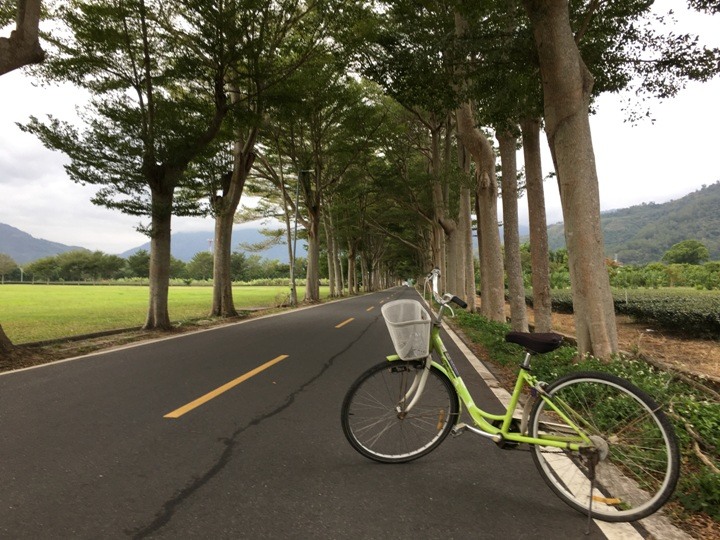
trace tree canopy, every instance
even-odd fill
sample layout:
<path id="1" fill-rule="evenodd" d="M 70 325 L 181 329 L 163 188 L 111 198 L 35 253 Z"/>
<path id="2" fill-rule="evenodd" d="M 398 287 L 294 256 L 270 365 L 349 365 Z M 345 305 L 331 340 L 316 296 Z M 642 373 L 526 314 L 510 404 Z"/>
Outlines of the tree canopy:
<path id="1" fill-rule="evenodd" d="M 706 81 L 720 70 L 719 49 L 702 47 L 695 36 L 673 32 L 671 15 L 654 15 L 651 0 L 488 1 L 471 3 L 456 0 L 408 1 L 284 0 L 272 3 L 220 0 L 69 0 L 52 7 L 56 25 L 47 37 L 49 57 L 37 71 L 47 81 L 68 81 L 89 92 L 92 99 L 76 124 L 60 118 L 32 119 L 22 128 L 37 135 L 45 145 L 70 157 L 66 169 L 72 181 L 99 186 L 94 202 L 150 221 L 141 225 L 151 238 L 148 271 L 151 283 L 147 327 L 168 328 L 167 291 L 171 263 L 170 250 L 171 216 L 211 212 L 221 220 L 223 260 L 214 259 L 216 282 L 231 272 L 229 228 L 247 177 L 255 193 L 267 195 L 289 231 L 290 216 L 297 216 L 307 247 L 307 301 L 317 301 L 320 271 L 326 268 L 334 295 L 384 285 L 439 264 L 450 285 L 475 298 L 471 218 L 477 222 L 484 304 L 504 319 L 504 279 L 497 227 L 496 142 L 491 133 L 500 133 L 511 153 L 522 121 L 545 127 L 559 181 L 566 220 L 570 273 L 575 283 L 603 266 L 597 181 L 588 117 L 598 94 L 634 88 L 639 96 L 672 97 L 690 80 Z M 579 319 L 592 320 L 591 306 L 610 300 L 605 288 L 576 286 Z M 603 354 L 613 348 L 611 320 L 604 335 L 593 337 Z M 692 8 L 716 14 L 717 1 L 690 0 Z M 197 275 L 208 275 L 208 253 L 192 263 Z M 504 172 L 513 177 L 509 161 Z"/>
<path id="2" fill-rule="evenodd" d="M 663 262 L 672 263 L 682 263 L 698 265 L 709 260 L 709 253 L 707 247 L 697 240 L 690 239 L 678 243 L 672 246 L 665 254 L 662 258 Z"/>

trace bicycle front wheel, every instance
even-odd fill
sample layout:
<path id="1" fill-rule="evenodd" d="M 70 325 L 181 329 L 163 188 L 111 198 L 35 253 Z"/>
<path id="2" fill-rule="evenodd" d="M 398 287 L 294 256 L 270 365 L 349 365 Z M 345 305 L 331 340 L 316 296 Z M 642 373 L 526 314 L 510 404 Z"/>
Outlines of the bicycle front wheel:
<path id="1" fill-rule="evenodd" d="M 673 428 L 658 404 L 644 392 L 624 380 L 609 374 L 588 372 L 572 374 L 559 379 L 546 388 L 549 399 L 560 412 L 555 412 L 545 399 L 538 398 L 530 415 L 530 432 L 533 437 L 578 441 L 576 426 L 588 436 L 593 445 L 576 452 L 559 448 L 539 445 L 533 447 L 533 458 L 544 480 L 559 497 L 572 507 L 587 514 L 590 510 L 594 518 L 614 522 L 639 520 L 657 511 L 672 494 L 679 476 L 679 450 Z"/>
<path id="2" fill-rule="evenodd" d="M 457 420 L 459 406 L 456 392 L 449 379 L 439 370 L 433 366 L 427 373 L 427 379 L 420 395 L 409 410 L 407 408 L 415 396 L 417 386 L 424 369 L 424 361 L 386 361 L 369 369 L 349 389 L 342 406 L 341 417 L 343 431 L 350 444 L 361 454 L 376 461 L 390 463 L 408 462 L 431 452 L 444 440 Z"/>

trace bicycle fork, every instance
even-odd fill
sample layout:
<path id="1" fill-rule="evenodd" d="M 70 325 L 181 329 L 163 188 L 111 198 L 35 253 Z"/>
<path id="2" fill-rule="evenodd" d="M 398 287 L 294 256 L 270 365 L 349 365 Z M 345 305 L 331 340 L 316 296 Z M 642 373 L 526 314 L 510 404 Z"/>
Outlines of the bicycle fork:
<path id="1" fill-rule="evenodd" d="M 405 394 L 405 395 L 401 397 L 396 407 L 397 417 L 404 420 L 405 417 L 415 405 L 422 394 L 426 383 L 429 372 L 431 368 L 432 357 L 429 354 L 426 359 L 421 373 L 415 375 L 412 384 Z M 407 402 L 410 398 L 410 403 L 405 406 Z"/>

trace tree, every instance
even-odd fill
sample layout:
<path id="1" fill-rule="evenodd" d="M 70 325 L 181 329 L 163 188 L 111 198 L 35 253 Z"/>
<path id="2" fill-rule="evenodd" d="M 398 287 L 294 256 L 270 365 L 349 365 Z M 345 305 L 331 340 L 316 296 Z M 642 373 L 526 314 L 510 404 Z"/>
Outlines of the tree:
<path id="1" fill-rule="evenodd" d="M 15 15 L 15 27 L 9 38 L 0 37 L 0 76 L 25 65 L 41 62 L 44 60 L 44 53 L 39 42 L 39 24 L 41 13 L 41 0 L 17 0 L 15 4 L 16 10 L 11 9 L 10 3 L 0 4 L 0 27 L 12 20 L 13 10 Z M 0 357 L 7 355 L 12 350 L 13 346 L 0 324 Z"/>
<path id="2" fill-rule="evenodd" d="M 520 255 L 520 250 L 518 216 L 518 180 L 516 158 L 517 135 L 512 128 L 497 133 L 496 137 L 499 143 L 502 164 L 501 179 L 503 210 L 504 260 L 507 279 L 508 297 L 511 313 L 511 328 L 516 331 L 527 332 L 528 328 L 524 285 Z"/>
<path id="3" fill-rule="evenodd" d="M 492 320 L 505 322 L 503 265 L 498 228 L 497 203 L 498 190 L 495 161 L 495 153 L 489 140 L 476 126 L 474 114 L 469 103 L 465 103 L 458 108 L 458 135 L 464 146 L 473 157 L 476 164 L 477 184 L 478 234 L 480 246 L 481 271 L 484 287 L 481 287 L 483 300 L 481 306 L 482 314 Z"/>
<path id="4" fill-rule="evenodd" d="M 41 0 L 16 0 L 15 21 L 15 27 L 9 38 L 0 37 L 0 76 L 26 65 L 42 62 L 45 58 L 45 54 L 39 42 L 39 24 L 41 13 Z M 0 28 L 9 18 L 11 3 L 7 1 L 5 5 L 0 6 Z"/>
<path id="5" fill-rule="evenodd" d="M 46 257 L 37 260 L 27 266 L 26 267 L 26 272 L 32 276 L 33 281 L 38 280 L 43 280 L 48 282 L 57 280 L 60 275 L 60 266 L 56 257 Z"/>
<path id="6" fill-rule="evenodd" d="M 150 226 L 143 229 L 149 234 L 151 243 L 149 268 L 150 296 L 145 329 L 167 329 L 171 327 L 168 309 L 171 215 L 198 212 L 194 198 L 175 197 L 176 190 L 183 194 L 195 192 L 187 172 L 190 162 L 204 151 L 217 135 L 230 109 L 225 79 L 237 60 L 236 38 L 242 31 L 237 25 L 235 0 L 178 0 L 171 2 L 156 0 L 134 0 L 125 2 L 73 0 L 57 9 L 68 35 L 58 33 L 53 39 L 56 50 L 43 69 L 46 79 L 69 81 L 90 91 L 92 99 L 81 129 L 54 118 L 43 124 L 34 118 L 23 128 L 36 134 L 47 147 L 64 152 L 71 160 L 66 169 L 72 181 L 102 186 L 92 202 L 133 215 L 150 217 Z"/>
<path id="7" fill-rule="evenodd" d="M 245 281 L 246 260 L 246 256 L 243 252 L 233 251 L 231 258 L 231 277 L 233 281 Z"/>
<path id="8" fill-rule="evenodd" d="M 617 351 L 617 340 L 611 294 L 604 266 L 603 238 L 600 225 L 597 177 L 588 117 L 592 97 L 602 91 L 615 91 L 636 84 L 639 92 L 666 98 L 675 95 L 688 79 L 704 81 L 718 73 L 720 50 L 698 47 L 693 36 L 672 34 L 663 36 L 641 20 L 648 15 L 652 2 L 636 1 L 612 2 L 553 0 L 524 0 L 523 4 L 531 22 L 542 83 L 546 132 L 558 178 L 564 219 L 579 349 L 604 358 Z"/>
<path id="9" fill-rule="evenodd" d="M 435 230 L 433 203 L 433 184 L 427 156 L 422 150 L 427 148 L 428 136 L 427 124 L 416 114 L 401 106 L 392 98 L 384 98 L 385 120 L 376 135 L 377 149 L 355 166 L 336 192 L 334 208 L 347 248 L 348 270 L 348 290 L 352 293 L 357 292 L 361 283 L 369 291 L 378 267 L 383 263 L 391 269 L 392 277 L 405 279 L 424 274 L 433 264 L 431 232 Z M 358 266 L 363 268 L 362 279 L 356 279 Z M 382 255 L 382 261 L 375 256 Z M 389 238 L 393 240 L 382 243 Z"/>
<path id="10" fill-rule="evenodd" d="M 0 277 L 3 284 L 5 280 L 5 276 L 13 271 L 17 268 L 17 263 L 8 255 L 0 252 Z"/>
<path id="11" fill-rule="evenodd" d="M 720 13 L 720 1 L 716 0 L 688 0 L 688 5 L 694 9 L 699 11 L 703 11 L 712 14 Z"/>
<path id="12" fill-rule="evenodd" d="M 267 237 L 264 241 L 249 246 L 240 244 L 240 248 L 249 251 L 261 251 L 273 245 L 286 244 L 288 249 L 290 288 L 289 306 L 297 306 L 296 271 L 296 245 L 293 239 L 297 236 L 292 222 L 295 212 L 296 197 L 289 194 L 281 157 L 276 168 L 261 155 L 262 166 L 258 169 L 266 172 L 261 175 L 254 173 L 248 186 L 250 192 L 260 198 L 258 205 L 252 208 L 244 207 L 235 216 L 235 222 L 248 222 L 261 219 L 275 219 L 284 221 L 284 229 L 266 230 L 259 231 Z M 280 148 L 279 135 L 278 131 L 268 130 L 265 146 L 276 149 L 277 156 L 281 155 Z M 239 268 L 244 268 L 244 253 L 233 253 L 233 258 L 237 255 L 242 257 Z M 234 277 L 233 280 L 244 280 L 244 277 Z M 238 273 L 233 269 L 233 275 Z M 269 176 L 274 180 L 268 181 Z"/>
<path id="13" fill-rule="evenodd" d="M 470 161 L 464 149 L 457 149 L 457 161 L 451 157 L 458 144 L 454 140 L 455 119 L 454 112 L 458 106 L 458 97 L 454 82 L 457 63 L 452 50 L 454 44 L 451 38 L 454 27 L 453 9 L 456 2 L 429 2 L 423 3 L 399 1 L 393 3 L 380 15 L 360 26 L 369 30 L 367 38 L 370 42 L 357 49 L 357 61 L 364 74 L 383 86 L 386 92 L 412 113 L 425 129 L 425 140 L 417 150 L 425 157 L 430 174 L 427 179 L 431 196 L 431 213 L 424 216 L 430 228 L 431 263 L 442 270 L 440 286 L 467 297 L 471 305 L 475 296 L 471 234 L 470 208 L 471 204 Z M 497 223 L 493 227 L 497 236 Z"/>
<path id="14" fill-rule="evenodd" d="M 150 254 L 145 250 L 141 249 L 128 257 L 127 262 L 133 276 L 143 278 L 147 278 L 149 275 L 149 270 Z"/>
<path id="15" fill-rule="evenodd" d="M 670 264 L 683 264 L 699 265 L 709 260 L 709 252 L 707 248 L 704 244 L 697 240 L 690 239 L 678 243 L 672 246 L 662 257 L 662 262 Z"/>
<path id="16" fill-rule="evenodd" d="M 100 251 L 94 251 L 89 257 L 89 273 L 91 278 L 96 279 L 106 279 L 110 280 L 122 277 L 126 268 L 127 261 L 119 256 L 104 253 Z"/>
<path id="17" fill-rule="evenodd" d="M 14 348 L 13 342 L 9 339 L 1 325 L 0 326 L 0 359 L 7 357 Z"/>
<path id="18" fill-rule="evenodd" d="M 49 281 L 63 280 L 68 281 L 115 279 L 124 276 L 128 265 L 126 260 L 116 255 L 109 255 L 99 251 L 91 252 L 84 250 L 74 250 L 76 251 L 65 252 L 55 256 L 47 257 L 35 261 L 26 267 L 26 272 L 32 275 L 33 280 L 39 279 Z"/>
<path id="19" fill-rule="evenodd" d="M 608 358 L 618 348 L 613 301 L 604 260 L 604 245 L 600 222 L 599 190 L 589 122 L 589 109 L 593 79 L 580 55 L 570 23 L 568 0 L 523 0 L 531 22 L 537 48 L 543 88 L 546 130 L 548 140 L 559 181 L 574 298 L 575 323 L 579 352 L 591 353 L 600 358 Z"/>
<path id="20" fill-rule="evenodd" d="M 186 263 L 183 261 L 172 256 L 170 257 L 169 274 L 169 278 L 174 279 L 182 278 L 186 278 Z"/>
<path id="21" fill-rule="evenodd" d="M 528 208 L 530 247 L 532 274 L 531 279 L 533 295 L 534 328 L 536 332 L 550 332 L 552 328 L 552 299 L 550 289 L 549 251 L 541 159 L 540 154 L 540 121 L 536 118 L 526 118 L 521 123 L 526 179 L 526 191 Z"/>
<path id="22" fill-rule="evenodd" d="M 484 42 L 479 49 L 472 37 L 473 29 L 467 20 L 477 23 L 478 17 L 486 26 L 495 27 L 485 6 L 473 6 L 480 10 L 473 13 L 474 19 L 468 19 L 468 14 L 461 12 L 459 6 L 454 10 L 455 32 L 457 39 L 457 48 L 462 55 L 464 67 L 457 70 L 460 79 L 457 83 L 463 94 L 463 102 L 457 109 L 458 137 L 475 161 L 477 179 L 476 208 L 478 224 L 478 243 L 481 267 L 480 271 L 482 296 L 481 313 L 492 320 L 505 322 L 504 271 L 507 270 L 513 326 L 517 329 L 527 328 L 525 306 L 520 301 L 524 294 L 519 256 L 519 241 L 517 231 L 517 181 L 514 140 L 508 140 L 508 131 L 513 129 L 512 111 L 499 107 L 492 114 L 485 110 L 486 117 L 500 119 L 496 122 L 503 166 L 506 170 L 504 174 L 503 208 L 508 221 L 505 228 L 506 246 L 505 261 L 513 266 L 504 269 L 497 226 L 497 203 L 498 187 L 496 175 L 496 160 L 494 148 L 488 137 L 480 129 L 474 109 L 479 98 L 470 91 L 472 82 L 477 86 L 478 73 L 484 73 L 491 62 L 482 61 L 479 67 L 476 58 L 485 58 L 487 46 Z"/>
<path id="23" fill-rule="evenodd" d="M 302 225 L 308 240 L 307 273 L 305 302 L 319 302 L 320 255 L 322 236 L 322 216 L 332 191 L 356 163 L 360 162 L 372 146 L 373 138 L 383 121 L 378 92 L 364 81 L 358 81 L 346 73 L 346 66 L 335 57 L 332 50 L 319 51 L 276 89 L 275 106 L 268 112 L 273 124 L 268 129 L 266 150 L 258 155 L 257 174 L 285 192 L 287 206 L 295 210 L 295 194 L 299 196 L 298 222 Z M 286 185 L 289 189 L 283 188 L 283 182 L 293 175 L 300 184 Z"/>
<path id="24" fill-rule="evenodd" d="M 212 278 L 213 274 L 213 254 L 207 251 L 203 251 L 195 254 L 191 260 L 186 264 L 186 273 L 189 278 L 197 280 L 207 280 Z"/>
<path id="25" fill-rule="evenodd" d="M 274 86 L 296 70 L 310 55 L 318 40 L 322 39 L 322 2 L 305 3 L 294 0 L 281 0 L 273 3 L 239 3 L 235 13 L 240 31 L 236 47 L 242 52 L 228 77 L 231 90 L 230 95 L 235 111 L 232 133 L 233 146 L 232 159 L 227 171 L 221 171 L 210 183 L 211 212 L 215 219 L 214 247 L 213 301 L 211 316 L 237 316 L 232 296 L 231 257 L 233 220 L 256 154 L 255 146 L 263 123 L 268 97 Z"/>

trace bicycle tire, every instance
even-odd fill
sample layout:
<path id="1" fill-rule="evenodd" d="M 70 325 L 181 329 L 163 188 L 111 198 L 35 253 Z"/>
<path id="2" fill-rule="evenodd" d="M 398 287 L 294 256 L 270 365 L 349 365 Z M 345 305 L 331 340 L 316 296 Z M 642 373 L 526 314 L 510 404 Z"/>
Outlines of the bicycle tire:
<path id="1" fill-rule="evenodd" d="M 533 446 L 532 457 L 546 484 L 566 503 L 586 515 L 592 506 L 591 514 L 595 519 L 612 522 L 634 521 L 648 516 L 657 511 L 673 493 L 679 476 L 679 449 L 673 427 L 656 402 L 644 392 L 627 381 L 610 374 L 591 372 L 580 372 L 562 377 L 544 389 L 557 407 L 590 436 L 600 460 L 595 467 L 595 480 L 592 498 L 590 494 L 591 480 L 587 454 L 546 446 Z M 529 427 L 532 437 L 568 434 L 573 429 L 539 397 L 530 414 Z"/>
<path id="2" fill-rule="evenodd" d="M 422 373 L 424 361 L 385 361 L 372 367 L 360 376 L 349 389 L 344 399 L 341 411 L 342 430 L 350 443 L 362 456 L 384 463 L 399 463 L 411 461 L 429 453 L 439 446 L 448 434 L 457 420 L 459 407 L 457 394 L 449 379 L 434 366 L 430 368 L 423 393 L 410 411 L 404 414 L 398 412 L 397 408 L 400 401 L 400 396 L 404 396 L 416 375 Z"/>

